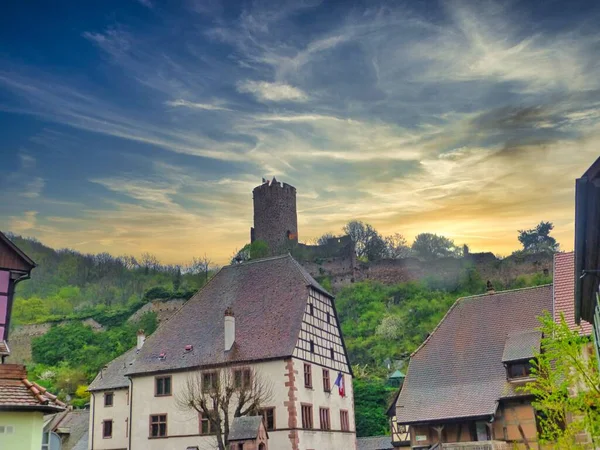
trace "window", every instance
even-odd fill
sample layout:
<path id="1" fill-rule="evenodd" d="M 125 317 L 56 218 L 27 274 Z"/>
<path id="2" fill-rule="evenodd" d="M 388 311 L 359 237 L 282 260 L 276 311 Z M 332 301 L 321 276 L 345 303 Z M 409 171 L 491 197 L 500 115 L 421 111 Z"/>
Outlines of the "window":
<path id="1" fill-rule="evenodd" d="M 161 377 L 155 377 L 155 396 L 170 396 L 172 393 L 171 385 L 172 381 L 171 376 L 165 376 Z"/>
<path id="2" fill-rule="evenodd" d="M 127 438 L 129 435 L 129 422 L 128 418 L 125 418 L 125 437 Z"/>
<path id="3" fill-rule="evenodd" d="M 218 373 L 216 372 L 207 372 L 203 374 L 202 392 L 207 392 L 216 391 L 218 386 Z"/>
<path id="4" fill-rule="evenodd" d="M 323 386 L 324 392 L 330 392 L 331 390 L 330 383 L 330 379 L 329 370 L 327 369 L 323 369 Z"/>
<path id="5" fill-rule="evenodd" d="M 158 415 L 150 415 L 150 437 L 167 437 L 167 414 L 160 414 Z"/>
<path id="6" fill-rule="evenodd" d="M 239 443 L 237 446 L 237 450 L 244 450 L 244 445 L 243 443 Z"/>
<path id="7" fill-rule="evenodd" d="M 237 389 L 251 389 L 251 370 L 248 368 L 245 369 L 238 369 L 234 370 L 234 387 Z"/>
<path id="8" fill-rule="evenodd" d="M 306 363 L 304 365 L 304 381 L 305 387 L 310 388 L 312 388 L 312 382 L 311 365 Z"/>
<path id="9" fill-rule="evenodd" d="M 271 407 L 267 408 L 264 408 L 260 410 L 259 409 L 259 414 L 263 416 L 263 420 L 264 424 L 266 430 L 270 431 L 275 430 L 275 408 Z"/>
<path id="10" fill-rule="evenodd" d="M 348 411 L 344 410 L 340 410 L 340 416 L 341 430 L 344 431 L 350 431 Z"/>
<path id="11" fill-rule="evenodd" d="M 302 418 L 302 428 L 305 429 L 313 429 L 313 428 L 312 405 L 306 404 L 302 404 L 301 406 Z"/>
<path id="12" fill-rule="evenodd" d="M 335 360 L 335 356 L 334 349 L 332 346 L 330 349 L 330 358 L 333 360 Z"/>
<path id="13" fill-rule="evenodd" d="M 104 394 L 104 406 L 107 407 L 111 407 L 113 406 L 114 398 L 114 393 L 110 392 L 108 392 Z"/>
<path id="14" fill-rule="evenodd" d="M 0 434 L 13 434 L 14 432 L 14 426 L 0 425 Z"/>
<path id="15" fill-rule="evenodd" d="M 213 426 L 209 418 L 209 415 L 200 414 L 200 434 L 205 435 L 212 434 L 214 433 Z M 215 414 L 215 411 L 211 411 L 210 414 Z"/>
<path id="16" fill-rule="evenodd" d="M 508 378 L 522 378 L 529 377 L 531 373 L 531 364 L 528 362 L 522 362 L 518 363 L 508 364 Z"/>
<path id="17" fill-rule="evenodd" d="M 319 409 L 320 417 L 320 426 L 321 430 L 329 430 L 331 429 L 330 422 L 330 412 L 329 408 L 321 408 Z"/>
<path id="18" fill-rule="evenodd" d="M 326 315 L 326 322 L 329 323 L 331 322 L 331 316 L 329 312 L 327 312 Z"/>
<path id="19" fill-rule="evenodd" d="M 313 353 L 314 353 L 315 350 L 314 345 L 314 341 L 312 340 L 310 340 L 310 352 Z"/>
<path id="20" fill-rule="evenodd" d="M 313 304 L 309 304 L 309 311 L 310 315 L 314 315 L 314 308 Z"/>
<path id="21" fill-rule="evenodd" d="M 113 421 L 111 420 L 104 420 L 103 423 L 102 434 L 103 438 L 112 438 Z"/>

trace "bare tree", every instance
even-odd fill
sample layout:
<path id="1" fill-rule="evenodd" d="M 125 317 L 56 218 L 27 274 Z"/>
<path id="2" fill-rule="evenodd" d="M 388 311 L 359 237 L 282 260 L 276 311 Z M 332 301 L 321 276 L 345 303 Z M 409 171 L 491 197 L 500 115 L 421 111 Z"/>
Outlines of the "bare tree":
<path id="1" fill-rule="evenodd" d="M 386 246 L 386 257 L 394 259 L 406 258 L 413 255 L 413 252 L 403 235 L 399 233 L 394 234 L 386 237 L 384 239 Z"/>
<path id="2" fill-rule="evenodd" d="M 195 411 L 201 415 L 208 432 L 215 436 L 218 450 L 228 450 L 230 428 L 234 418 L 239 417 L 259 414 L 261 408 L 271 400 L 273 395 L 271 382 L 253 369 L 247 368 L 235 368 L 228 367 L 215 371 L 194 371 L 188 375 L 184 388 L 176 398 L 177 407 L 184 411 Z"/>
<path id="3" fill-rule="evenodd" d="M 193 257 L 192 261 L 187 265 L 187 271 L 198 274 L 202 274 L 205 284 L 208 280 L 209 274 L 211 267 L 213 267 L 213 262 L 205 253 L 203 257 Z"/>

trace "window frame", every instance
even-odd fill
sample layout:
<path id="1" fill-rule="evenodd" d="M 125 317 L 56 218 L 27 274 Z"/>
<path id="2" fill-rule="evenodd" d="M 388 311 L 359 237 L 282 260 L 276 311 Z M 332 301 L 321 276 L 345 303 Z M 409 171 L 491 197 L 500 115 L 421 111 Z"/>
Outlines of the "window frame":
<path id="1" fill-rule="evenodd" d="M 112 439 L 113 435 L 113 422 L 115 422 L 111 419 L 106 419 L 102 421 L 102 438 L 105 439 Z M 106 434 L 106 425 L 109 424 L 110 422 L 110 434 Z"/>
<path id="2" fill-rule="evenodd" d="M 233 369 L 234 381 L 234 388 L 237 390 L 244 390 L 251 389 L 252 385 L 252 370 L 248 367 Z M 240 382 L 238 386 L 238 373 L 240 377 L 239 380 Z"/>
<path id="3" fill-rule="evenodd" d="M 113 407 L 114 405 L 114 392 L 112 391 L 108 392 L 105 392 L 104 395 L 104 407 Z M 107 398 L 109 398 L 111 399 L 110 404 L 107 404 Z"/>
<path id="4" fill-rule="evenodd" d="M 313 405 L 308 403 L 301 403 L 301 421 L 302 429 L 307 430 L 314 430 Z"/>
<path id="5" fill-rule="evenodd" d="M 320 407 L 319 410 L 320 425 L 320 429 L 323 431 L 331 431 L 331 425 L 330 408 L 326 407 Z"/>
<path id="6" fill-rule="evenodd" d="M 276 413 L 275 415 L 276 408 L 274 407 L 264 407 L 259 409 L 259 413 L 263 418 L 263 423 L 266 431 L 275 431 L 276 429 Z M 272 428 L 269 428 L 268 425 L 267 411 L 272 411 L 272 418 L 273 424 Z"/>
<path id="7" fill-rule="evenodd" d="M 203 413 L 198 413 L 199 417 L 199 434 L 202 436 L 206 436 L 215 435 L 217 432 L 212 429 L 213 427 L 212 423 L 208 417 L 205 418 Z M 207 426 L 207 430 L 206 434 L 203 430 L 203 422 L 205 422 L 206 420 Z"/>
<path id="8" fill-rule="evenodd" d="M 202 390 L 201 388 L 202 393 L 207 393 L 216 392 L 219 382 L 219 371 L 208 371 L 202 373 Z M 211 377 L 212 381 L 209 387 L 206 386 L 206 377 Z"/>
<path id="9" fill-rule="evenodd" d="M 329 393 L 331 393 L 331 381 L 330 376 L 329 369 L 323 367 L 322 372 L 323 388 L 324 392 Z"/>
<path id="10" fill-rule="evenodd" d="M 165 375 L 161 376 L 156 376 L 154 386 L 155 384 L 154 396 L 157 397 L 165 397 L 172 396 L 172 376 L 170 375 Z M 159 381 L 163 381 L 163 392 L 165 389 L 165 383 L 164 381 L 168 379 L 169 381 L 169 392 L 167 393 L 159 393 Z"/>
<path id="11" fill-rule="evenodd" d="M 155 414 L 149 414 L 149 439 L 153 439 L 164 438 L 168 437 L 168 413 L 157 413 Z M 152 428 L 153 424 L 157 424 L 158 435 L 154 436 L 152 433 Z M 160 435 L 160 424 L 164 423 L 165 427 L 165 435 Z M 153 423 L 152 418 L 155 417 L 159 417 L 158 421 Z M 160 421 L 160 416 L 164 416 L 164 422 Z"/>
<path id="12" fill-rule="evenodd" d="M 341 409 L 340 412 L 340 430 L 343 432 L 350 432 L 350 429 L 349 414 L 348 410 Z"/>
<path id="13" fill-rule="evenodd" d="M 529 360 L 524 360 L 520 361 L 516 361 L 512 362 L 506 364 L 507 378 L 509 380 L 515 380 L 531 378 L 532 376 L 531 372 L 532 366 Z M 518 367 L 522 368 L 521 374 L 516 374 L 512 371 Z"/>
<path id="14" fill-rule="evenodd" d="M 305 388 L 309 388 L 311 389 L 313 388 L 312 377 L 312 369 L 311 364 L 308 363 L 304 363 L 304 384 Z"/>

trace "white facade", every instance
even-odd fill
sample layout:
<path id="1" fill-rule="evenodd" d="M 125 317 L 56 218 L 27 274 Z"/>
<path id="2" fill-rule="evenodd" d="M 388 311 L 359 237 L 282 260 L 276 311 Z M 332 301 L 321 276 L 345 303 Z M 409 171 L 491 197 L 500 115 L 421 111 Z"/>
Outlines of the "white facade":
<path id="1" fill-rule="evenodd" d="M 99 391 L 93 392 L 90 401 L 90 423 L 88 445 L 88 449 L 101 450 L 128 449 L 129 417 L 129 389 L 117 389 L 119 390 Z M 112 430 L 111 437 L 103 437 L 104 421 L 112 421 Z M 105 394 L 113 394 L 113 399 L 112 406 L 105 406 Z"/>
<path id="2" fill-rule="evenodd" d="M 336 316 L 330 299 L 311 288 L 296 348 L 292 357 L 212 370 L 233 370 L 237 368 L 251 368 L 253 373 L 269 382 L 272 393 L 271 400 L 262 408 L 274 408 L 274 429 L 268 429 L 269 445 L 270 450 L 355 450 L 356 442 L 352 379 Z M 94 427 L 90 429 L 90 450 L 149 450 L 182 449 L 198 446 L 199 450 L 216 449 L 216 438 L 211 435 L 202 435 L 199 415 L 194 411 L 182 410 L 177 400 L 181 398 L 191 377 L 198 379 L 199 371 L 187 371 L 161 372 L 160 377 L 170 376 L 171 395 L 156 396 L 156 374 L 136 375 L 131 378 L 131 414 L 125 396 L 130 390 L 114 391 L 114 407 L 104 407 L 102 392 L 95 392 L 91 416 Z M 166 416 L 166 437 L 150 437 L 150 420 L 153 415 Z M 110 419 L 114 420 L 112 439 L 102 439 L 102 421 Z M 303 406 L 312 406 L 312 429 L 303 429 Z M 329 429 L 321 430 L 320 408 L 329 409 Z M 343 374 L 345 395 L 341 397 L 338 387 L 334 385 L 339 373 Z M 342 430 L 340 410 L 347 412 L 348 430 Z M 310 366 L 311 380 L 310 387 L 305 384 L 305 365 Z M 323 370 L 329 371 L 329 390 L 325 390 Z M 123 427 L 127 422 L 130 428 L 127 432 Z"/>

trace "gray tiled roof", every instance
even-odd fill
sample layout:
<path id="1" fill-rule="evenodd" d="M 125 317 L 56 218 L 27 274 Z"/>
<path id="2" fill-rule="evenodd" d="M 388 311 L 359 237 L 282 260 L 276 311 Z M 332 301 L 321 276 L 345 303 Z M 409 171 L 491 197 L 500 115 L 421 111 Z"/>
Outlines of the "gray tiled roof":
<path id="1" fill-rule="evenodd" d="M 228 438 L 229 441 L 239 441 L 256 439 L 258 436 L 260 426 L 262 422 L 262 416 L 247 416 L 243 417 L 237 417 L 233 419 Z"/>
<path id="2" fill-rule="evenodd" d="M 127 388 L 129 385 L 129 381 L 125 374 L 131 367 L 137 355 L 137 349 L 134 347 L 112 361 L 100 371 L 89 387 L 87 391 L 93 391 L 114 389 Z"/>
<path id="3" fill-rule="evenodd" d="M 284 255 L 224 267 L 176 313 L 159 327 L 146 341 L 128 372 L 132 374 L 164 371 L 229 363 L 281 358 L 291 356 L 296 344 L 308 295 L 309 286 L 322 292 L 326 292 L 290 255 Z M 236 322 L 235 343 L 230 351 L 224 352 L 224 312 L 227 307 L 232 307 Z M 185 351 L 185 345 L 192 345 L 192 351 Z M 161 353 L 165 354 L 165 358 L 159 359 Z"/>
<path id="4" fill-rule="evenodd" d="M 391 436 L 374 436 L 372 437 L 365 437 L 357 438 L 357 450 L 390 450 L 394 449 L 394 448 L 391 442 Z"/>
<path id="5" fill-rule="evenodd" d="M 509 333 L 508 337 L 507 337 L 501 361 L 506 362 L 531 359 L 540 349 L 542 334 L 540 331 L 527 331 L 521 332 Z"/>
<path id="6" fill-rule="evenodd" d="M 479 417 L 492 415 L 496 410 L 498 401 L 502 398 L 519 395 L 506 379 L 506 373 L 502 358 L 507 337 L 511 333 L 536 330 L 540 324 L 536 318 L 552 308 L 552 286 L 543 286 L 458 299 L 432 333 L 411 357 L 407 376 L 397 402 L 397 417 L 400 424 L 441 421 L 464 417 Z"/>

